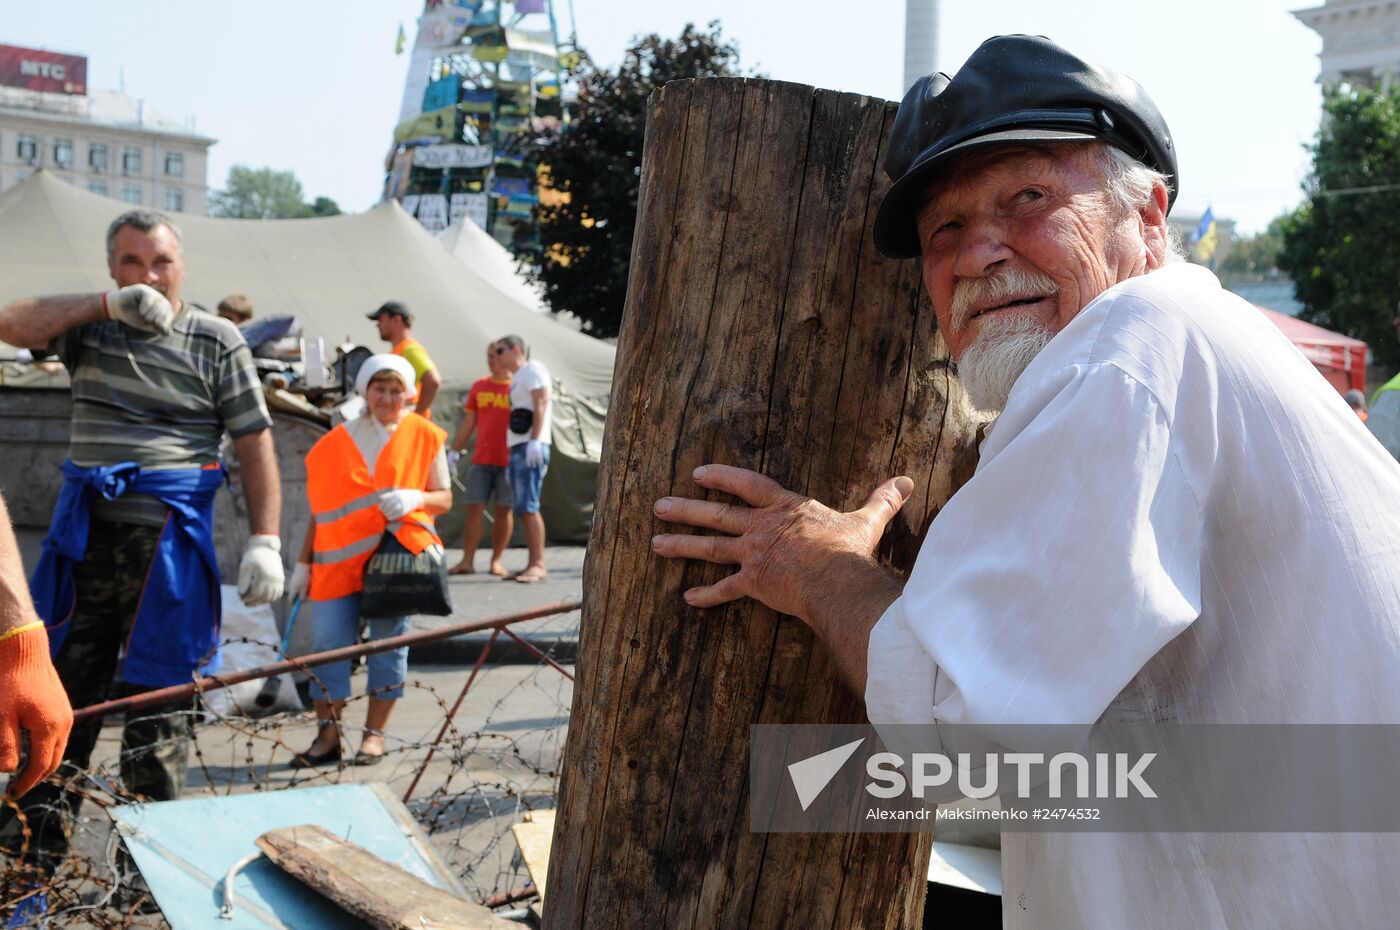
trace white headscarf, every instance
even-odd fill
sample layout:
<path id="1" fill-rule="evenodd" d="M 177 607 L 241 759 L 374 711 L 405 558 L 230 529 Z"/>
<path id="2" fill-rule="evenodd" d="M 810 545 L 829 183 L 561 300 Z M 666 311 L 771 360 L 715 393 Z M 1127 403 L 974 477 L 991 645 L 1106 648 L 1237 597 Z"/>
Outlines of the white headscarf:
<path id="1" fill-rule="evenodd" d="M 364 398 L 371 379 L 380 372 L 389 371 L 399 376 L 406 388 L 409 402 L 417 398 L 415 371 L 410 363 L 403 357 L 392 353 L 380 353 L 372 356 L 363 363 L 356 377 L 356 392 Z"/>

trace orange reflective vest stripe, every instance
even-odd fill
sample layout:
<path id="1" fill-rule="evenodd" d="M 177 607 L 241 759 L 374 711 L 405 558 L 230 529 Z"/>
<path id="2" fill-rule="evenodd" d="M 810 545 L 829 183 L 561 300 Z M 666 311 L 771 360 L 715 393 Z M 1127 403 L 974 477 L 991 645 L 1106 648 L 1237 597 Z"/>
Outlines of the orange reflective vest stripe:
<path id="1" fill-rule="evenodd" d="M 308 494 L 315 528 L 310 596 L 314 600 L 329 600 L 361 591 L 365 566 L 377 548 L 386 528 L 411 552 L 418 554 L 431 545 L 442 545 L 430 517 L 422 507 L 391 523 L 378 508 L 381 489 L 424 489 L 434 461 L 445 441 L 446 431 L 420 416 L 408 416 L 399 424 L 379 455 L 373 476 L 348 430 L 342 424 L 320 439 L 305 457 Z"/>

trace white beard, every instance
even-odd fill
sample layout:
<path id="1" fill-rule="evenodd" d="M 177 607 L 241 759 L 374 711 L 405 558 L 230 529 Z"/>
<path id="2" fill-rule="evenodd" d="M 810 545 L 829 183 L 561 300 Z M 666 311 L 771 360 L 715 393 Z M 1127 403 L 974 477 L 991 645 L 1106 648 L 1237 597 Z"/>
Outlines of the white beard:
<path id="1" fill-rule="evenodd" d="M 979 410 L 997 412 L 1004 408 L 1016 381 L 1039 352 L 1050 342 L 1056 333 L 1029 316 L 1009 309 L 990 314 L 982 325 L 976 342 L 964 351 L 958 363 L 959 378 L 970 403 Z"/>

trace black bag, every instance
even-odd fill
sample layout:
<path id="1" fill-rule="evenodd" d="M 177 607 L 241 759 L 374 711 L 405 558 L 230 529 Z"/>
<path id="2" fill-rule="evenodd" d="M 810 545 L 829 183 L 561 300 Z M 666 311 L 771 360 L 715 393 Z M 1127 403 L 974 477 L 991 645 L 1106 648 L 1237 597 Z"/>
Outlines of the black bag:
<path id="1" fill-rule="evenodd" d="M 518 435 L 526 434 L 530 432 L 533 423 L 534 412 L 531 408 L 512 408 L 509 417 L 509 430 Z"/>
<path id="2" fill-rule="evenodd" d="M 448 591 L 448 581 L 443 548 L 435 544 L 429 546 L 421 553 L 414 555 L 396 539 L 392 533 L 385 531 L 377 550 L 366 565 L 359 609 L 361 617 L 374 619 L 421 615 L 444 616 L 451 614 L 452 608 Z"/>

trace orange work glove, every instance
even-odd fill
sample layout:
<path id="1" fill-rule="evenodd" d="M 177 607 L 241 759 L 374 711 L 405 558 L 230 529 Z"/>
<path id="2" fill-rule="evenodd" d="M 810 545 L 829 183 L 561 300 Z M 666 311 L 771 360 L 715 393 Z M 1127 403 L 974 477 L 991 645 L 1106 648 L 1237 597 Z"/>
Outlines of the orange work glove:
<path id="1" fill-rule="evenodd" d="M 0 772 L 13 772 L 21 766 L 21 730 L 28 731 L 29 741 L 27 764 L 8 785 L 8 795 L 19 798 L 54 771 L 61 762 L 73 721 L 72 709 L 66 692 L 50 659 L 46 630 L 41 622 L 33 622 L 0 635 Z"/>

